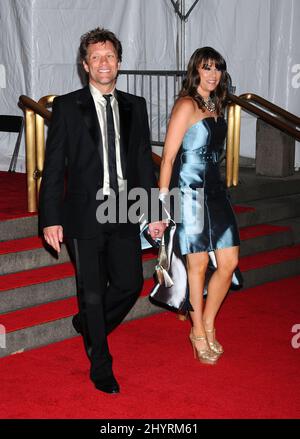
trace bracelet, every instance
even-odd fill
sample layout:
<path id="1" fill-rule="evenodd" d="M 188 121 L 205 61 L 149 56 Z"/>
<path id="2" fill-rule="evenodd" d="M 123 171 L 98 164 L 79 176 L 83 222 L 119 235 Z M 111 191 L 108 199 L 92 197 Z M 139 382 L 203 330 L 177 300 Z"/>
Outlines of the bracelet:
<path id="1" fill-rule="evenodd" d="M 159 199 L 163 205 L 163 209 L 164 209 L 166 215 L 166 219 L 169 220 L 170 220 L 171 216 L 169 212 L 166 207 L 167 203 L 167 200 L 169 196 L 169 191 L 161 191 L 159 194 Z"/>
<path id="2" fill-rule="evenodd" d="M 166 203 L 166 201 L 169 195 L 169 191 L 163 191 L 159 193 L 159 199 L 162 203 Z"/>

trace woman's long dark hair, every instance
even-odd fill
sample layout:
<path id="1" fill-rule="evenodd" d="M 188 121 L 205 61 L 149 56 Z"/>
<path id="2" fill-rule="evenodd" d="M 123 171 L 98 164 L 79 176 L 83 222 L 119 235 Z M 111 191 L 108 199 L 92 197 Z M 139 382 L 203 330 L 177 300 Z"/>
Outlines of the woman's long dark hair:
<path id="1" fill-rule="evenodd" d="M 205 110 L 202 97 L 198 93 L 197 89 L 200 83 L 200 77 L 198 72 L 199 66 L 211 63 L 214 63 L 215 67 L 222 72 L 220 81 L 216 89 L 211 94 L 211 98 L 213 98 L 216 106 L 216 110 L 217 114 L 221 114 L 226 102 L 230 77 L 226 69 L 226 63 L 221 54 L 211 47 L 204 47 L 196 50 L 192 55 L 189 61 L 187 69 L 187 73 L 178 96 L 178 98 L 187 96 L 191 96 L 196 102 L 199 108 L 204 112 Z"/>

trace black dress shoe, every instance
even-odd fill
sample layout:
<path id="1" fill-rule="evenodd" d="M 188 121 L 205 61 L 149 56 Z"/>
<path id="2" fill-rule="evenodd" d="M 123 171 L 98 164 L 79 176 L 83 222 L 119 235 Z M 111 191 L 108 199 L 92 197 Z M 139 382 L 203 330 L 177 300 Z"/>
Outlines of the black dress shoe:
<path id="1" fill-rule="evenodd" d="M 82 332 L 82 327 L 80 319 L 80 315 L 79 313 L 75 315 L 74 315 L 72 319 L 72 324 L 77 333 L 82 334 L 83 330 Z"/>
<path id="2" fill-rule="evenodd" d="M 102 379 L 96 380 L 94 382 L 95 388 L 103 392 L 111 394 L 115 394 L 120 392 L 119 384 L 118 383 L 113 375 L 110 376 Z"/>

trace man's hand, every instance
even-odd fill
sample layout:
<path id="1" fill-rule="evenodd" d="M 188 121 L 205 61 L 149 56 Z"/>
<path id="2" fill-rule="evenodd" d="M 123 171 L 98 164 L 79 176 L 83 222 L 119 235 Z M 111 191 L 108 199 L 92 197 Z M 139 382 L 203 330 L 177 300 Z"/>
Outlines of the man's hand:
<path id="1" fill-rule="evenodd" d="M 149 224 L 148 226 L 149 232 L 153 240 L 154 239 L 160 238 L 162 237 L 167 226 L 167 223 L 163 222 L 164 221 L 160 221 L 158 222 L 154 222 Z"/>
<path id="2" fill-rule="evenodd" d="M 56 225 L 52 226 L 46 227 L 43 230 L 45 241 L 59 253 L 60 253 L 60 243 L 63 242 L 63 227 L 60 225 Z"/>

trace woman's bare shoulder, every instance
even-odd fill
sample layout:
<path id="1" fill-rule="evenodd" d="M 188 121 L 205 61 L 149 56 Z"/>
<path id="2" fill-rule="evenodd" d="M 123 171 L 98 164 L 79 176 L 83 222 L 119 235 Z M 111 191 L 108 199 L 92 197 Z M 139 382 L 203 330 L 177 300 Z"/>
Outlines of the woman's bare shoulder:
<path id="1" fill-rule="evenodd" d="M 195 112 L 196 108 L 196 106 L 195 102 L 192 97 L 188 96 L 183 96 L 185 97 L 180 97 L 176 102 L 173 108 L 172 113 L 175 114 L 180 114 L 184 113 L 187 115 L 191 115 Z"/>

